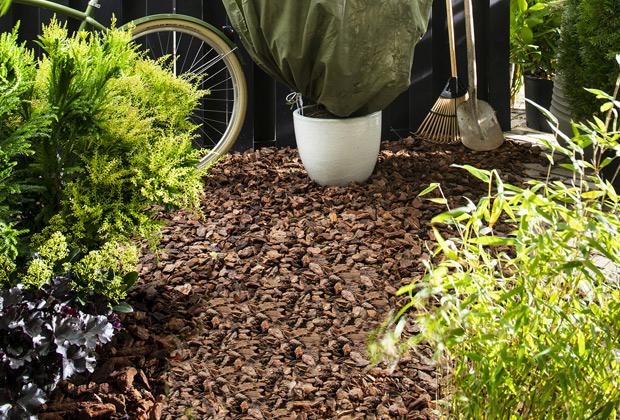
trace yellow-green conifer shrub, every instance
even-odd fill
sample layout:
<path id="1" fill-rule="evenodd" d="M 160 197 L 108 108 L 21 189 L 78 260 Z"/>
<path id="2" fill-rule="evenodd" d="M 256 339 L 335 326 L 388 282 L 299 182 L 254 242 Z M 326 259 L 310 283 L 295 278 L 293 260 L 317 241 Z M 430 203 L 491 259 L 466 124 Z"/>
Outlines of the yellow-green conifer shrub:
<path id="1" fill-rule="evenodd" d="M 17 42 L 17 32 L 15 31 L 0 34 L 0 258 L 6 261 L 2 264 L 5 268 L 0 271 L 0 284 L 14 268 L 14 264 L 9 262 L 16 258 L 18 253 L 18 237 L 25 232 L 15 226 L 20 218 L 20 200 L 19 195 L 24 187 L 22 180 L 14 174 L 18 159 L 31 153 L 29 140 L 45 133 L 47 122 L 45 118 L 29 115 L 28 109 L 31 98 L 36 70 L 36 65 L 33 53 L 22 44 Z"/>
<path id="2" fill-rule="evenodd" d="M 199 153 L 192 148 L 194 127 L 189 118 L 203 92 L 198 90 L 188 81 L 175 77 L 171 71 L 152 61 L 144 59 L 130 42 L 130 35 L 127 31 L 113 30 L 102 35 L 91 33 L 69 37 L 65 28 L 54 23 L 45 29 L 39 41 L 44 53 L 35 88 L 34 113 L 52 113 L 51 135 L 34 144 L 34 159 L 26 169 L 32 179 L 43 179 L 45 191 L 40 194 L 42 205 L 30 209 L 48 231 L 62 231 L 71 243 L 85 250 L 109 240 L 121 240 L 134 236 L 149 237 L 158 232 L 160 224 L 155 218 L 155 207 L 197 209 L 202 193 L 202 173 L 195 168 Z"/>
<path id="3" fill-rule="evenodd" d="M 0 99 L 0 230 L 5 234 L 0 241 L 0 284 L 21 282 L 31 287 L 40 287 L 59 275 L 69 277 L 74 291 L 86 299 L 89 294 L 100 295 L 112 301 L 122 300 L 129 285 L 133 284 L 139 246 L 130 244 L 147 239 L 154 243 L 162 224 L 156 215 L 162 210 L 186 209 L 199 212 L 205 171 L 196 169 L 200 154 L 191 146 L 195 129 L 190 117 L 199 99 L 208 92 L 197 90 L 191 80 L 177 78 L 170 69 L 144 57 L 130 41 L 130 32 L 116 29 L 100 33 L 80 33 L 70 36 L 63 25 L 52 22 L 38 39 L 43 55 L 36 63 L 31 52 L 17 43 L 15 34 L 0 35 L 0 91 L 6 93 Z"/>

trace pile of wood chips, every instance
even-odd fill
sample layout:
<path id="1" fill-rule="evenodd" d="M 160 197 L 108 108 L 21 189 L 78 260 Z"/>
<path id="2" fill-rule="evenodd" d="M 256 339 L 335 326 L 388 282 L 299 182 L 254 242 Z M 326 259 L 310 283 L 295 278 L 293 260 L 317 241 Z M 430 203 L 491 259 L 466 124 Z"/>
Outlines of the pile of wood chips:
<path id="1" fill-rule="evenodd" d="M 100 349 L 99 366 L 93 375 L 62 384 L 41 418 L 139 418 L 143 419 L 264 418 L 434 418 L 435 401 L 442 397 L 442 369 L 432 361 L 433 350 L 424 346 L 402 358 L 391 375 L 385 365 L 370 365 L 365 343 L 369 334 L 406 301 L 395 297 L 396 289 L 421 277 L 433 238 L 429 223 L 431 218 L 446 208 L 416 196 L 431 182 L 440 182 L 451 205 L 463 205 L 465 195 L 475 201 L 486 192 L 486 187 L 453 164 L 470 164 L 478 167 L 499 169 L 506 181 L 519 181 L 525 163 L 544 163 L 539 148 L 508 142 L 494 153 L 473 153 L 460 146 L 438 146 L 406 140 L 384 144 L 375 173 L 366 185 L 324 188 L 310 182 L 294 149 L 266 149 L 231 156 L 213 168 L 205 181 L 206 195 L 202 216 L 178 212 L 169 219 L 158 254 L 147 253 L 141 264 L 141 282 L 131 293 L 130 302 L 136 310 L 123 318 L 124 329 L 109 346 Z M 416 334 L 416 326 L 408 326 L 407 334 Z"/>

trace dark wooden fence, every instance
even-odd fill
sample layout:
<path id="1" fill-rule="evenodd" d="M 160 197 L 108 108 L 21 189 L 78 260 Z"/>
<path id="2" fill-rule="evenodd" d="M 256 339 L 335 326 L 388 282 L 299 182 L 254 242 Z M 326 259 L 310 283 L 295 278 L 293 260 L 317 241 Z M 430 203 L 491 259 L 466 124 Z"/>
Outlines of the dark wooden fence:
<path id="1" fill-rule="evenodd" d="M 385 139 L 396 139 L 407 135 L 416 129 L 437 98 L 449 76 L 449 59 L 444 0 L 434 0 L 432 19 L 427 33 L 416 47 L 411 88 L 400 96 L 383 112 L 383 135 Z M 473 0 L 476 23 L 479 92 L 480 98 L 488 101 L 497 110 L 498 118 L 504 130 L 510 130 L 509 87 L 509 0 Z M 252 63 L 244 51 L 244 65 L 250 93 L 248 115 L 242 134 L 236 144 L 236 150 L 242 150 L 266 145 L 295 146 L 291 112 L 285 101 L 288 89 L 273 80 Z M 108 23 L 114 14 L 119 24 L 150 14 L 161 13 L 171 13 L 176 2 L 176 12 L 201 18 L 219 27 L 227 25 L 227 17 L 220 0 L 101 0 L 102 6 L 97 12 L 96 17 L 101 23 Z M 51 12 L 27 6 L 14 4 L 6 17 L 0 18 L 0 30 L 10 30 L 17 21 L 21 21 L 20 34 L 26 40 L 35 38 L 42 24 L 52 17 Z M 465 51 L 463 0 L 453 0 L 457 30 L 457 50 L 460 75 L 466 78 L 466 55 Z M 60 3 L 84 10 L 88 0 L 55 0 Z"/>

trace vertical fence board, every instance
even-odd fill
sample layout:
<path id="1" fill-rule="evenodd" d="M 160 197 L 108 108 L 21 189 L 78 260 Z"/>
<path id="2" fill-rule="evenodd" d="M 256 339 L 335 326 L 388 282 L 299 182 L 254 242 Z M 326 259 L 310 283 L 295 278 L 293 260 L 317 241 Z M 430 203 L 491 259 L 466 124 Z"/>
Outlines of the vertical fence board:
<path id="1" fill-rule="evenodd" d="M 497 112 L 498 119 L 503 129 L 508 131 L 511 127 L 510 98 L 510 65 L 509 61 L 510 47 L 509 37 L 510 25 L 510 5 L 508 1 L 500 0 L 490 0 L 490 5 L 488 13 L 487 54 L 488 83 L 489 87 L 489 102 Z"/>
<path id="2" fill-rule="evenodd" d="M 40 10 L 34 7 L 18 4 L 14 4 L 12 8 L 14 24 L 19 23 L 19 34 L 21 39 L 28 41 L 34 40 L 39 33 L 41 27 L 40 14 Z"/>
<path id="3" fill-rule="evenodd" d="M 176 6 L 176 13 L 183 14 L 195 17 L 202 19 L 204 18 L 203 11 L 203 4 L 202 0 L 180 0 L 182 1 L 177 1 Z"/>
<path id="4" fill-rule="evenodd" d="M 488 73 L 489 69 L 487 65 L 488 49 L 488 41 L 489 37 L 487 36 L 488 30 L 487 18 L 488 14 L 488 0 L 473 2 L 473 11 L 475 18 L 475 40 L 477 68 L 479 90 L 478 93 L 479 98 L 483 100 L 488 100 L 490 93 L 490 88 L 488 84 Z"/>
<path id="5" fill-rule="evenodd" d="M 124 22 L 130 21 L 145 16 L 147 13 L 147 0 L 133 0 L 129 1 L 122 1 L 122 7 Z"/>
<path id="6" fill-rule="evenodd" d="M 253 112 L 249 114 L 248 122 L 254 127 L 254 143 L 258 146 L 271 146 L 275 144 L 276 140 L 276 129 L 275 125 L 276 117 L 275 111 L 276 93 L 275 81 L 262 71 L 253 63 L 248 66 L 253 77 L 253 88 L 249 91 L 253 93 L 253 97 L 250 102 L 253 107 Z M 246 63 L 249 58 L 247 55 Z"/>
<path id="7" fill-rule="evenodd" d="M 168 13 L 172 13 L 174 8 L 179 1 L 186 1 L 184 0 L 146 0 L 146 14 L 155 14 Z"/>
<path id="8" fill-rule="evenodd" d="M 14 12 L 14 8 L 10 8 L 5 16 L 0 17 L 0 31 L 5 32 L 11 31 L 13 29 L 15 21 L 13 14 Z"/>
<path id="9" fill-rule="evenodd" d="M 434 31 L 432 21 L 427 32 L 416 46 L 414 54 L 414 59 L 412 73 L 412 85 L 408 92 L 409 96 L 409 104 L 408 109 L 410 117 L 408 127 L 410 131 L 414 131 L 421 123 L 436 99 L 434 89 L 432 89 L 434 76 L 432 54 L 433 56 L 433 40 Z"/>
<path id="10" fill-rule="evenodd" d="M 287 96 L 291 91 L 289 88 L 276 81 L 275 96 L 276 142 L 278 146 L 289 147 L 295 147 L 296 143 L 294 134 L 293 117 L 290 107 L 285 100 Z"/>
<path id="11" fill-rule="evenodd" d="M 431 21 L 428 26 L 432 29 L 432 64 L 433 96 L 435 100 L 442 91 L 450 75 L 449 47 L 447 27 L 446 11 L 445 2 L 440 0 L 436 0 L 433 4 Z M 421 56 L 417 59 L 423 59 Z"/>

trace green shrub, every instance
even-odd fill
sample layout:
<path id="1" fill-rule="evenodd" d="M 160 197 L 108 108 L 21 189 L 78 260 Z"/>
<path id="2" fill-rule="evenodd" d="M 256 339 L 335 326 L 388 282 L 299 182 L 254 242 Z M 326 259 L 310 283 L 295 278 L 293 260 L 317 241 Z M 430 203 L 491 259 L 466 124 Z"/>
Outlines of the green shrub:
<path id="1" fill-rule="evenodd" d="M 202 174 L 195 168 L 199 154 L 190 146 L 194 127 L 187 119 L 203 93 L 154 62 L 141 59 L 134 46 L 129 43 L 129 32 L 114 30 L 103 36 L 91 33 L 69 38 L 64 27 L 53 24 L 44 30 L 39 42 L 45 54 L 39 70 L 35 90 L 34 113 L 51 114 L 51 134 L 32 145 L 34 151 L 33 160 L 23 169 L 30 183 L 38 183 L 44 190 L 35 192 L 36 198 L 28 209 L 33 219 L 39 222 L 38 230 L 48 225 L 47 231 L 62 231 L 71 243 L 83 249 L 91 249 L 108 240 L 124 240 L 135 235 L 148 238 L 159 230 L 160 223 L 155 220 L 155 206 L 197 208 L 202 191 Z"/>
<path id="2" fill-rule="evenodd" d="M 92 251 L 69 269 L 72 274 L 72 289 L 81 296 L 91 293 L 104 296 L 111 300 L 116 302 L 123 299 L 127 290 L 131 287 L 137 278 L 132 275 L 138 262 L 139 252 L 137 247 L 116 242 L 108 242 L 99 249 Z"/>
<path id="3" fill-rule="evenodd" d="M 189 118 L 204 91 L 197 90 L 190 81 L 176 78 L 169 69 L 143 57 L 130 42 L 130 32 L 114 29 L 103 34 L 85 33 L 69 36 L 65 27 L 53 22 L 43 32 L 38 41 L 44 55 L 35 63 L 32 52 L 17 43 L 15 33 L 0 36 L 0 121 L 0 256 L 0 284 L 11 285 L 19 281 L 31 287 L 40 287 L 59 275 L 70 277 L 75 292 L 86 302 L 90 294 L 97 294 L 116 302 L 123 298 L 138 258 L 137 246 L 128 244 L 132 240 L 148 239 L 154 244 L 162 223 L 157 217 L 158 211 L 183 208 L 198 212 L 203 191 L 203 170 L 195 169 L 200 155 L 192 147 L 194 127 Z"/>
<path id="4" fill-rule="evenodd" d="M 191 147 L 193 127 L 188 118 L 203 92 L 196 90 L 188 81 L 175 78 L 171 71 L 143 58 L 129 42 L 129 32 L 114 30 L 101 34 L 82 33 L 69 37 L 65 28 L 53 22 L 38 39 L 44 55 L 36 64 L 32 52 L 18 44 L 15 33 L 0 36 L 0 418 L 32 418 L 60 380 L 69 378 L 75 373 L 93 372 L 96 346 L 109 342 L 121 322 L 110 310 L 125 311 L 132 309 L 125 304 L 111 306 L 126 297 L 126 291 L 138 280 L 136 271 L 141 239 L 155 237 L 161 224 L 156 219 L 157 212 L 181 207 L 199 212 L 203 171 L 197 170 L 198 154 Z"/>
<path id="5" fill-rule="evenodd" d="M 576 119 L 582 121 L 597 112 L 597 103 L 593 96 L 583 89 L 584 86 L 597 86 L 606 91 L 611 91 L 614 85 L 616 70 L 614 57 L 620 52 L 620 2 L 616 0 L 567 0 L 562 25 L 558 67 L 565 80 L 566 91 Z"/>
<path id="6" fill-rule="evenodd" d="M 451 210 L 433 218 L 437 264 L 429 264 L 427 273 L 421 281 L 402 288 L 398 294 L 410 294 L 411 300 L 401 312 L 414 308 L 413 316 L 422 333 L 401 342 L 406 348 L 426 340 L 451 362 L 452 371 L 447 379 L 452 418 L 548 418 L 555 419 L 616 418 L 620 410 L 620 197 L 609 182 L 600 177 L 601 169 L 612 162 L 606 151 L 620 152 L 620 102 L 597 90 L 598 97 L 605 99 L 608 118 L 577 126 L 579 133 L 573 140 L 566 139 L 566 146 L 548 143 L 555 153 L 566 156 L 570 163 L 563 165 L 573 171 L 574 178 L 565 184 L 559 181 L 530 181 L 526 189 L 504 183 L 496 172 L 464 166 L 471 175 L 488 184 L 488 193 L 477 204 Z M 397 354 L 400 330 L 385 335 L 382 348 L 375 343 L 371 350 Z M 584 150 L 594 143 L 593 162 L 584 162 Z M 448 239 L 438 229 L 439 224 L 456 235 Z M 425 193 L 439 187 L 435 183 Z"/>
<path id="7" fill-rule="evenodd" d="M 17 236 L 22 232 L 14 227 L 14 223 L 20 218 L 19 205 L 19 194 L 25 185 L 13 176 L 18 159 L 30 153 L 30 146 L 29 139 L 45 134 L 47 122 L 42 118 L 31 116 L 29 112 L 29 102 L 31 98 L 36 70 L 34 57 L 31 51 L 27 50 L 24 45 L 17 42 L 17 32 L 0 34 L 0 255 L 13 259 L 17 258 L 18 248 Z"/>

